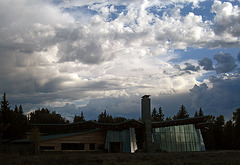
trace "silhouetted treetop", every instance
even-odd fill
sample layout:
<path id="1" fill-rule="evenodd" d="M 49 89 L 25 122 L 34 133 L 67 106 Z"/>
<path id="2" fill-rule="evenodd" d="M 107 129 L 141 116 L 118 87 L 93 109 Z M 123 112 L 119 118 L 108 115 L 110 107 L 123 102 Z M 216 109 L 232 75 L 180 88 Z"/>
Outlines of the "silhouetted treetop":
<path id="1" fill-rule="evenodd" d="M 106 110 L 103 111 L 105 112 L 101 112 L 98 117 L 98 122 L 101 123 L 119 123 L 124 121 L 127 120 L 126 118 L 122 117 L 114 117 L 113 119 L 112 115 L 107 114 Z"/>
<path id="2" fill-rule="evenodd" d="M 158 113 L 155 107 L 152 112 L 152 115 L 151 118 L 152 116 L 151 120 L 154 121 L 164 121 L 164 115 L 162 111 L 162 110 L 161 106 L 158 111 Z"/>
<path id="3" fill-rule="evenodd" d="M 85 121 L 84 116 L 82 111 L 80 116 L 75 115 L 73 123 L 74 122 L 80 122 Z"/>
<path id="4" fill-rule="evenodd" d="M 30 113 L 30 123 L 41 124 L 61 124 L 65 123 L 65 119 L 59 114 L 58 115 L 55 111 L 51 112 L 46 108 L 42 108 L 40 111 L 40 109 Z"/>
<path id="5" fill-rule="evenodd" d="M 178 115 L 174 116 L 174 119 L 180 119 L 189 118 L 189 115 L 184 105 L 183 104 L 180 108 L 180 109 L 177 114 Z"/>

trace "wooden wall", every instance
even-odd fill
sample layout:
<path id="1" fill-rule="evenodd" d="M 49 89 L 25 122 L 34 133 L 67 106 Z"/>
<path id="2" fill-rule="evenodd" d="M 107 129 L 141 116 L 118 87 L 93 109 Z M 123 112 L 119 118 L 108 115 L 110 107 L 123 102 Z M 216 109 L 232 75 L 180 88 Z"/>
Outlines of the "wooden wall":
<path id="1" fill-rule="evenodd" d="M 61 144 L 64 143 L 83 143 L 84 145 L 84 151 L 99 151 L 104 149 L 105 139 L 106 135 L 106 131 L 99 131 L 97 132 L 87 133 L 79 135 L 69 136 L 70 137 L 57 138 L 57 139 L 40 142 L 39 146 L 39 150 L 41 146 L 54 146 L 55 149 L 52 151 L 61 151 Z M 90 150 L 89 146 L 91 142 L 95 144 L 95 150 Z M 78 150 L 76 151 L 80 151 L 82 150 Z"/>

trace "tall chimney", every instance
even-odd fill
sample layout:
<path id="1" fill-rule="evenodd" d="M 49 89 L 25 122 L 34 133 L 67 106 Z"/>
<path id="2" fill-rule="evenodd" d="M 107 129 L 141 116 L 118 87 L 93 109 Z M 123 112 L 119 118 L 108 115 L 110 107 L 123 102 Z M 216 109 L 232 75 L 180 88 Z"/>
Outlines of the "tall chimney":
<path id="1" fill-rule="evenodd" d="M 152 137 L 151 124 L 151 118 L 150 114 L 151 110 L 151 101 L 149 97 L 151 96 L 149 95 L 144 95 L 141 100 L 142 106 L 141 113 L 142 111 L 142 120 L 144 123 L 145 124 L 144 127 L 143 133 L 144 137 L 144 141 L 143 148 L 145 152 L 151 152 Z"/>

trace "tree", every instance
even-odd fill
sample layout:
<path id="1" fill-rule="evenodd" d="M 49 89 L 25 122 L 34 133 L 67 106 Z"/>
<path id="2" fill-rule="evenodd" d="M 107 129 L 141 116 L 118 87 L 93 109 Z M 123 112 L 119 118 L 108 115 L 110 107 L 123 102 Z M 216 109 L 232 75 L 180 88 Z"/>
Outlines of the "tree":
<path id="1" fill-rule="evenodd" d="M 170 117 L 168 117 L 167 116 L 166 121 L 171 120 L 173 119 Z"/>
<path id="2" fill-rule="evenodd" d="M 157 121 L 158 120 L 158 116 L 156 108 L 154 108 L 152 112 L 152 119 L 151 117 L 152 121 Z"/>
<path id="3" fill-rule="evenodd" d="M 204 116 L 204 113 L 200 107 L 200 109 L 198 115 L 200 116 Z"/>
<path id="4" fill-rule="evenodd" d="M 176 119 L 180 119 L 189 118 L 189 115 L 184 105 L 183 104 L 180 108 L 180 109 L 177 114 L 175 118 Z"/>
<path id="5" fill-rule="evenodd" d="M 10 122 L 10 114 L 11 116 L 10 112 L 11 114 L 10 110 L 10 106 L 8 101 L 6 97 L 6 93 L 4 93 L 2 98 L 1 105 L 1 111 L 3 119 L 3 121 L 6 125 L 7 124 Z"/>
<path id="6" fill-rule="evenodd" d="M 164 121 L 164 115 L 162 111 L 162 108 L 160 106 L 159 110 L 158 115 L 159 113 L 159 121 Z"/>
<path id="7" fill-rule="evenodd" d="M 101 123 L 117 123 L 122 122 L 128 119 L 125 118 L 123 117 L 114 117 L 113 119 L 112 115 L 107 114 L 106 110 L 103 111 L 105 112 L 101 112 L 98 117 L 98 122 Z"/>
<path id="8" fill-rule="evenodd" d="M 240 140 L 239 142 L 240 136 L 240 108 L 237 108 L 235 113 L 234 111 L 233 114 L 234 128 L 234 132 L 236 140 L 236 149 L 240 149 Z"/>
<path id="9" fill-rule="evenodd" d="M 19 113 L 23 114 L 23 109 L 21 103 L 19 106 Z"/>
<path id="10" fill-rule="evenodd" d="M 123 122 L 127 120 L 125 117 L 114 117 L 113 120 L 114 123 L 118 123 Z"/>
<path id="11" fill-rule="evenodd" d="M 153 110 L 152 113 L 152 121 L 164 121 L 164 115 L 162 111 L 161 106 L 158 111 L 158 113 L 155 107 Z"/>
<path id="12" fill-rule="evenodd" d="M 215 140 L 214 143 L 215 144 L 214 148 L 217 149 L 223 149 L 223 133 L 224 123 L 225 119 L 224 121 L 224 117 L 223 115 L 219 115 L 216 119 L 213 125 L 213 136 Z"/>
<path id="13" fill-rule="evenodd" d="M 22 113 L 19 113 L 19 110 L 16 105 L 14 110 L 10 110 L 10 105 L 7 99 L 6 98 L 6 93 L 4 93 L 3 96 L 3 98 L 1 102 L 1 111 L 0 111 L 2 115 L 2 125 L 3 129 L 1 129 L 2 131 L 2 133 L 1 133 L 4 139 L 14 138 L 15 137 L 23 135 L 26 132 L 27 128 L 27 120 L 26 116 Z"/>
<path id="14" fill-rule="evenodd" d="M 74 120 L 74 122 L 80 122 L 85 121 L 84 116 L 82 111 L 80 116 L 75 115 Z"/>
<path id="15" fill-rule="evenodd" d="M 55 111 L 51 112 L 46 108 L 42 108 L 40 111 L 40 109 L 30 113 L 30 123 L 43 124 L 62 124 L 66 123 L 64 118 L 59 114 L 58 115 Z"/>
<path id="16" fill-rule="evenodd" d="M 199 117 L 199 115 L 197 111 L 195 111 L 194 117 Z"/>
<path id="17" fill-rule="evenodd" d="M 113 123 L 114 121 L 111 115 L 107 114 L 106 110 L 103 111 L 105 112 L 101 112 L 98 117 L 98 122 L 101 123 Z"/>
<path id="18" fill-rule="evenodd" d="M 15 105 L 14 112 L 17 113 L 19 112 L 17 105 Z"/>
<path id="19" fill-rule="evenodd" d="M 224 148 L 227 149 L 234 149 L 234 143 L 235 141 L 234 136 L 234 132 L 232 120 L 230 120 L 226 122 L 224 130 L 224 144 L 225 144 Z"/>
<path id="20" fill-rule="evenodd" d="M 201 108 L 200 108 L 199 112 L 196 111 L 194 115 L 194 117 L 197 117 L 204 116 L 204 114 Z"/>

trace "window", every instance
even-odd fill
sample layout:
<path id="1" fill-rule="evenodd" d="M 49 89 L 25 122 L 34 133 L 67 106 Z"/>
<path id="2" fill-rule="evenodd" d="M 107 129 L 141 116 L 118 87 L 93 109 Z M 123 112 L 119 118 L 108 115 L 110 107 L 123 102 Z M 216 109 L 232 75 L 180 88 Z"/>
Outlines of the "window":
<path id="1" fill-rule="evenodd" d="M 90 143 L 89 146 L 89 150 L 95 150 L 95 144 L 94 143 Z"/>
<path id="2" fill-rule="evenodd" d="M 55 146 L 40 146 L 39 148 L 41 151 L 50 150 L 55 150 Z"/>
<path id="3" fill-rule="evenodd" d="M 84 144 L 82 143 L 62 143 L 61 146 L 61 150 L 84 150 Z"/>

